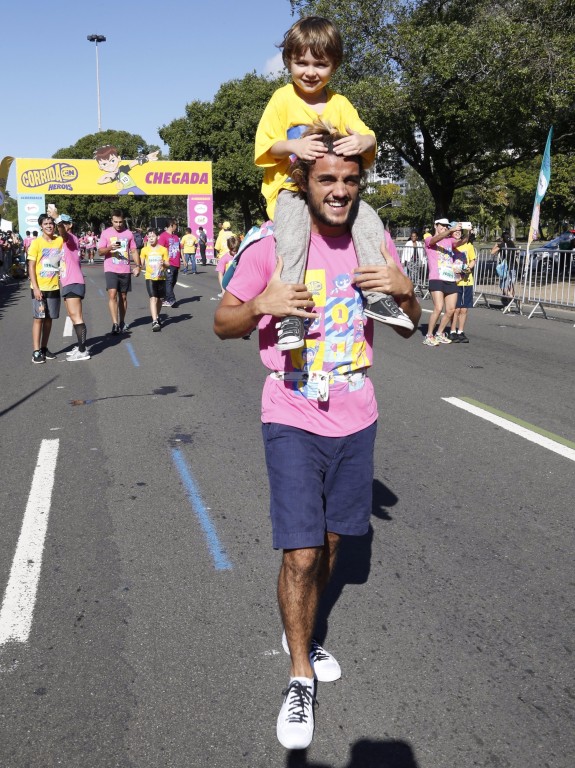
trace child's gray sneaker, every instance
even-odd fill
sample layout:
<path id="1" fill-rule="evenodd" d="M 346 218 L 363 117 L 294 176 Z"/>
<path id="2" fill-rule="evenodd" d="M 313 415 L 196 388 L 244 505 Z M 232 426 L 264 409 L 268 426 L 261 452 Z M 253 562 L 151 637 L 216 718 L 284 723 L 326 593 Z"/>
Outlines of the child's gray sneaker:
<path id="1" fill-rule="evenodd" d="M 296 316 L 289 316 L 284 318 L 276 325 L 276 329 L 279 329 L 277 342 L 274 347 L 280 351 L 285 351 L 299 348 L 304 345 L 304 325 L 303 318 Z"/>
<path id="2" fill-rule="evenodd" d="M 383 295 L 380 299 L 366 306 L 364 311 L 367 316 L 382 323 L 403 327 L 409 330 L 413 330 L 414 326 L 411 320 L 405 312 L 403 312 L 392 297 L 388 295 Z"/>

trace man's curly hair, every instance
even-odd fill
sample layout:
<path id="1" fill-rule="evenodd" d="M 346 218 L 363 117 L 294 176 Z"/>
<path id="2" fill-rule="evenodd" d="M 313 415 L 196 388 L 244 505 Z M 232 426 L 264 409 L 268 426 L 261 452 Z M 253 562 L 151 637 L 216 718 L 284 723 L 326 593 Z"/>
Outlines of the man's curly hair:
<path id="1" fill-rule="evenodd" d="M 334 149 L 334 143 L 347 135 L 341 133 L 332 125 L 329 122 L 318 119 L 302 134 L 301 138 L 315 134 L 319 136 L 319 140 L 327 147 L 326 154 L 337 154 Z M 291 165 L 289 169 L 289 173 L 292 180 L 298 187 L 302 193 L 308 182 L 310 170 L 315 164 L 315 160 L 305 160 L 301 158 L 297 158 Z M 356 160 L 358 164 L 361 177 L 360 190 L 364 189 L 366 185 L 366 173 L 364 169 L 364 162 L 361 154 L 347 158 Z"/>

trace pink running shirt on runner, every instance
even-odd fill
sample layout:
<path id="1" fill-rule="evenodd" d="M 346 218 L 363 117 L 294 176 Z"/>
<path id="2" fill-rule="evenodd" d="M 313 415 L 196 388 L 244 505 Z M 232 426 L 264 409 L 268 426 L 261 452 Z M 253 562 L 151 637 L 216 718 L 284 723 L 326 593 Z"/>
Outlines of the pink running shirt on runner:
<path id="1" fill-rule="evenodd" d="M 127 229 L 120 232 L 116 231 L 113 227 L 110 227 L 103 231 L 98 242 L 98 248 L 105 248 L 116 242 L 121 242 L 121 250 L 115 252 L 117 255 L 109 256 L 104 260 L 104 272 L 127 273 L 131 272 L 130 261 L 130 252 L 137 249 L 136 247 L 132 232 Z"/>
<path id="2" fill-rule="evenodd" d="M 164 247 L 168 250 L 170 265 L 178 268 L 180 264 L 180 240 L 178 236 L 164 231 L 159 237 L 158 244 Z"/>
<path id="3" fill-rule="evenodd" d="M 236 256 L 228 252 L 218 260 L 216 267 L 216 271 L 219 273 L 224 274 L 227 268 L 230 263 Z"/>
<path id="4" fill-rule="evenodd" d="M 433 246 L 429 247 L 430 236 L 424 241 L 428 265 L 428 280 L 442 280 L 448 282 L 455 282 L 456 278 L 453 269 L 453 261 L 454 245 L 457 241 L 453 238 L 449 237 L 442 239 Z"/>
<path id="5" fill-rule="evenodd" d="M 259 322 L 259 344 L 262 363 L 270 371 L 332 371 L 341 374 L 370 367 L 372 363 L 373 324 L 364 314 L 362 293 L 350 283 L 358 263 L 350 234 L 331 239 L 312 233 L 305 276 L 306 284 L 312 293 L 318 318 L 307 327 L 304 347 L 287 353 L 277 351 L 274 346 L 277 339 L 276 318 L 266 315 Z M 367 377 L 359 382 L 335 382 L 330 385 L 328 402 L 320 402 L 317 398 L 317 384 L 312 382 L 275 380 L 267 376 L 262 395 L 262 421 L 280 423 L 306 430 L 322 436 L 342 437 L 368 427 L 377 419 L 378 413 L 372 382 Z M 273 237 L 268 237 L 248 247 L 226 289 L 243 303 L 264 292 L 276 267 L 275 242 Z"/>
<path id="6" fill-rule="evenodd" d="M 69 231 L 64 239 L 63 252 L 60 264 L 60 282 L 61 286 L 65 286 L 73 284 L 84 284 L 85 282 L 80 266 L 81 256 L 78 238 Z"/>

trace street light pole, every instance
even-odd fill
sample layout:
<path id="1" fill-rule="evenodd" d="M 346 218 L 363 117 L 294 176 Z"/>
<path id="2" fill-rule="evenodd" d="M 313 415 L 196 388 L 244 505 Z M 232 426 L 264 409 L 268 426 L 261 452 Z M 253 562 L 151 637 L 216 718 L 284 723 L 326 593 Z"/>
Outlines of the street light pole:
<path id="1" fill-rule="evenodd" d="M 91 42 L 95 42 L 96 48 L 96 69 L 97 91 L 97 98 L 98 120 L 98 132 L 101 132 L 101 118 L 100 95 L 99 67 L 98 44 L 106 41 L 106 37 L 102 35 L 93 34 L 87 36 L 87 40 Z"/>

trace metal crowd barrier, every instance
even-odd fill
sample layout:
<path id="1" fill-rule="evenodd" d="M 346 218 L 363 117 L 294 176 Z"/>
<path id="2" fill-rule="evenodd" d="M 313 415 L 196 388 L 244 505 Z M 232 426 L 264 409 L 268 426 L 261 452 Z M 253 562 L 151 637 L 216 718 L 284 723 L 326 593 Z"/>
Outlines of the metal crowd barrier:
<path id="1" fill-rule="evenodd" d="M 575 309 L 575 251 L 534 252 L 530 254 L 530 264 L 526 262 L 526 249 L 506 249 L 505 254 L 506 271 L 498 275 L 497 268 L 501 261 L 498 255 L 491 255 L 490 248 L 478 248 L 474 271 L 474 306 L 483 303 L 489 307 L 494 300 L 501 302 L 504 313 L 515 311 L 523 315 L 522 306 L 526 304 L 532 307 L 528 315 L 530 319 L 536 312 L 546 317 L 545 307 L 556 307 Z M 407 273 L 414 284 L 416 295 L 424 299 L 429 297 L 426 257 L 418 254 L 413 261 L 413 248 L 398 246 L 397 251 Z"/>

